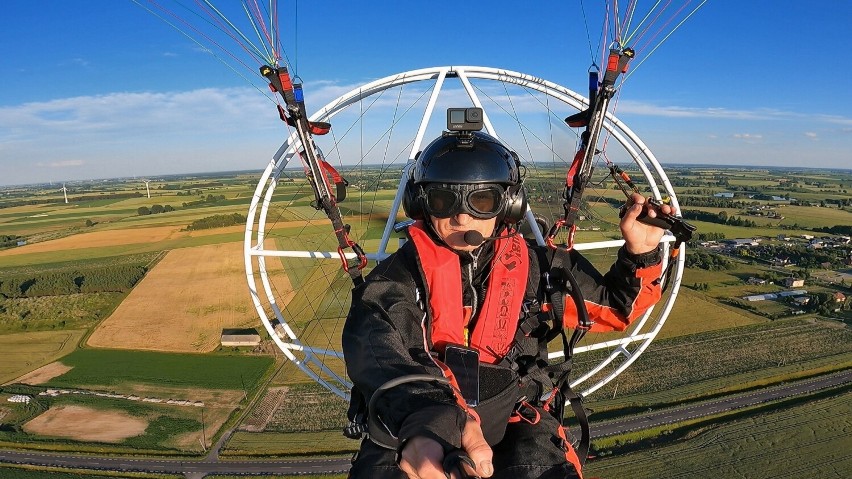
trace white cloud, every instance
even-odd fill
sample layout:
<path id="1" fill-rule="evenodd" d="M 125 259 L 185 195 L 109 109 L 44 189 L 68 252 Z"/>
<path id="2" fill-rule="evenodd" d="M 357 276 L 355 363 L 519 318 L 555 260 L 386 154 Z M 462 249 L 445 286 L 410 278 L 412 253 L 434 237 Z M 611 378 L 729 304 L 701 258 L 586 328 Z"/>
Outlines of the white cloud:
<path id="1" fill-rule="evenodd" d="M 51 162 L 46 164 L 42 162 L 37 163 L 37 166 L 43 167 L 44 166 L 55 168 L 63 168 L 83 166 L 85 161 L 79 160 L 65 160 L 63 161 L 57 161 Z"/>
<path id="2" fill-rule="evenodd" d="M 819 138 L 817 133 L 815 132 L 805 132 L 804 135 L 808 138 L 814 140 L 818 140 Z"/>
<path id="3" fill-rule="evenodd" d="M 638 115 L 681 118 L 714 119 L 722 120 L 726 119 L 748 121 L 806 121 L 847 125 L 852 125 L 852 118 L 833 115 L 804 113 L 768 108 L 759 108 L 743 110 L 737 110 L 720 107 L 687 107 L 672 105 L 659 105 L 652 103 L 628 100 L 620 100 L 617 106 L 617 115 L 626 113 Z"/>
<path id="4" fill-rule="evenodd" d="M 184 92 L 125 92 L 94 96 L 86 96 L 0 107 L 0 177 L 3 183 L 24 183 L 49 180 L 115 177 L 141 174 L 262 168 L 263 158 L 247 162 L 245 156 L 273 151 L 283 137 L 283 128 L 273 103 L 252 88 L 237 89 L 202 89 Z"/>
<path id="5" fill-rule="evenodd" d="M 733 138 L 742 140 L 750 142 L 755 142 L 763 139 L 763 135 L 758 134 L 746 133 L 737 133 L 732 135 Z"/>

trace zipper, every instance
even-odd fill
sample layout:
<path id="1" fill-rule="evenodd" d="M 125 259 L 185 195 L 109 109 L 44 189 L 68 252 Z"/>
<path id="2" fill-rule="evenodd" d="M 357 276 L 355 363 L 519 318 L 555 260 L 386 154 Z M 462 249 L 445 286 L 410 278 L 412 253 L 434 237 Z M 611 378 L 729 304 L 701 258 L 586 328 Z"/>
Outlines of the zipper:
<path id="1" fill-rule="evenodd" d="M 474 274 L 478 264 L 478 253 L 471 252 L 472 262 L 467 265 L 468 273 L 468 280 L 466 286 L 470 289 L 471 295 L 471 305 L 469 318 L 464 327 L 463 334 L 465 346 L 470 346 L 470 334 L 469 327 L 470 323 L 477 314 L 478 300 L 478 295 L 473 283 Z"/>

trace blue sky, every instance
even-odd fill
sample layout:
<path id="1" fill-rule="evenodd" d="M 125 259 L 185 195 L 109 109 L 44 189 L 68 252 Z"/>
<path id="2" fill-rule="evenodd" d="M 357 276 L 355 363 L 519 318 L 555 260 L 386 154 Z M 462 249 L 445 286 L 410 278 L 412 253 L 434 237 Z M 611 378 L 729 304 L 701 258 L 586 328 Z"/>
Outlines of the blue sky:
<path id="1" fill-rule="evenodd" d="M 268 99 L 253 86 L 177 32 L 129 0 L 5 0 L 0 25 L 0 185 L 127 176 L 152 177 L 162 174 L 263 168 L 285 134 Z M 787 0 L 710 0 L 640 66 L 624 85 L 616 114 L 638 133 L 663 162 L 852 168 L 852 70 L 845 51 L 846 36 L 852 17 L 852 2 L 838 0 L 813 4 Z M 297 15 L 293 2 L 280 0 L 279 24 L 285 49 L 310 93 L 327 99 L 356 85 L 397 72 L 439 65 L 486 65 L 534 74 L 585 94 L 585 74 L 591 59 L 586 23 L 596 47 L 605 3 L 601 0 L 549 2 L 489 1 L 349 1 L 299 2 Z M 216 5 L 233 5 L 231 0 L 217 0 Z M 172 1 L 159 1 L 177 10 Z M 638 1 L 647 8 L 654 1 Z M 235 42 L 228 49 L 240 53 Z"/>

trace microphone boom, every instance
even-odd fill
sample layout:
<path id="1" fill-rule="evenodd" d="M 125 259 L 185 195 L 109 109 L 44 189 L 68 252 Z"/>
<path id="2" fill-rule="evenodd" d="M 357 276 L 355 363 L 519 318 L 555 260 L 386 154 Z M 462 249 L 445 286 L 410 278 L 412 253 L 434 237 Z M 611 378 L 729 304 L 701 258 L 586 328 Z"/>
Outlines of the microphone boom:
<path id="1" fill-rule="evenodd" d="M 463 238 L 466 243 L 471 246 L 480 246 L 486 240 L 480 232 L 475 230 L 470 230 L 465 233 Z"/>

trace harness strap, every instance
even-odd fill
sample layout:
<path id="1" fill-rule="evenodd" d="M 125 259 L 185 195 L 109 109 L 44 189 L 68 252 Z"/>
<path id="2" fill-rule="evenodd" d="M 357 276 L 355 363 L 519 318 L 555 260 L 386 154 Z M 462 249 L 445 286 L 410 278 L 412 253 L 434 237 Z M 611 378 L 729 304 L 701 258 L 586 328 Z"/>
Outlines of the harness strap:
<path id="1" fill-rule="evenodd" d="M 590 448 L 590 427 L 587 413 L 582 403 L 583 399 L 581 395 L 573 391 L 567 381 L 560 390 L 562 396 L 570 401 L 572 409 L 580 427 L 581 435 L 579 440 L 574 449 L 579 460 L 581 466 L 585 464 Z"/>

